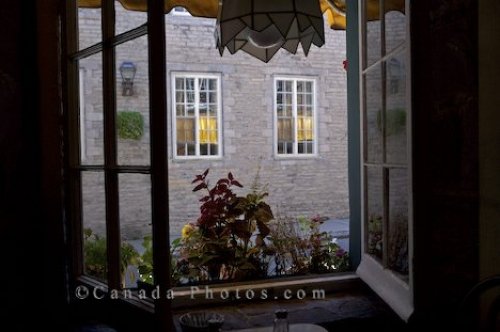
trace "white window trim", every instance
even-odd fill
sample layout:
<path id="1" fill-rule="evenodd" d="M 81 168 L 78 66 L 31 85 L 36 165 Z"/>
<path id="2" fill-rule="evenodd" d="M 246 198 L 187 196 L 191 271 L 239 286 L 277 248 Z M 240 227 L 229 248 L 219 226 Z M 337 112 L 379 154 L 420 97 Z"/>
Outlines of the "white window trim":
<path id="1" fill-rule="evenodd" d="M 214 74 L 216 73 L 171 72 L 171 98 L 172 102 L 170 103 L 172 122 L 172 155 L 174 160 L 217 159 L 221 159 L 223 155 L 223 148 L 222 144 L 223 140 L 222 111 L 221 75 L 220 73 Z M 192 156 L 181 156 L 177 155 L 177 141 L 176 118 L 176 91 L 175 82 L 176 78 L 195 78 L 195 86 L 198 87 L 198 79 L 202 78 L 217 79 L 217 99 L 218 97 L 217 111 L 218 154 L 206 156 L 204 155 L 200 155 L 199 146 L 199 132 L 198 128 L 199 124 L 199 93 L 195 93 L 195 115 L 197 120 L 195 122 L 196 154 Z M 199 90 L 196 87 L 195 92 Z"/>
<path id="2" fill-rule="evenodd" d="M 317 99 L 317 78 L 308 76 L 275 76 L 273 82 L 273 129 L 274 133 L 273 146 L 274 155 L 276 159 L 309 159 L 318 157 L 318 132 Z M 277 81 L 283 80 L 294 81 L 293 86 L 292 109 L 294 121 L 294 153 L 290 154 L 278 154 L 278 130 L 277 126 L 278 122 L 277 107 Z M 313 130 L 314 139 L 313 144 L 313 153 L 309 154 L 298 154 L 297 129 L 297 110 L 296 95 L 297 97 L 296 84 L 297 81 L 308 81 L 313 83 L 312 90 L 313 98 L 312 98 Z"/>

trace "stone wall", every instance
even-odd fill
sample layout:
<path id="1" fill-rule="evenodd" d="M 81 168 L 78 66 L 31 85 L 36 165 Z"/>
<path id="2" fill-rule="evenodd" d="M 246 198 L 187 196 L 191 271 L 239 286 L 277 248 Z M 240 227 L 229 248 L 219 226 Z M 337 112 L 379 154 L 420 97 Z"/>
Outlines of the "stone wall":
<path id="1" fill-rule="evenodd" d="M 209 167 L 211 183 L 231 171 L 245 187 L 241 192 L 248 192 L 259 171 L 259 183 L 270 191 L 268 200 L 276 215 L 298 216 L 303 215 L 310 216 L 318 214 L 333 218 L 348 217 L 346 95 L 346 73 L 342 65 L 346 57 L 345 32 L 332 30 L 325 26 L 326 42 L 322 48 L 312 47 L 308 57 L 304 56 L 301 49 L 294 55 L 281 49 L 267 65 L 242 52 L 231 55 L 227 51 L 222 58 L 215 47 L 214 32 L 215 20 L 168 14 L 166 18 L 168 96 L 170 101 L 171 72 L 217 73 L 221 75 L 223 156 L 216 160 L 173 160 L 172 147 L 169 143 L 169 194 L 171 232 L 178 235 L 184 223 L 196 220 L 199 213 L 199 193 L 192 193 L 191 180 Z M 302 76 L 316 78 L 316 102 L 318 155 L 314 157 L 279 159 L 274 156 L 273 107 L 273 80 L 276 75 L 293 77 Z M 149 165 L 149 123 L 147 41 L 146 35 L 116 47 L 117 67 L 124 61 L 133 61 L 137 67 L 133 96 L 121 96 L 121 79 L 117 70 L 117 109 L 137 111 L 144 115 L 145 133 L 139 141 L 118 139 L 119 164 Z M 89 164 L 102 163 L 103 157 L 102 124 L 102 75 L 100 54 L 81 61 L 84 144 L 82 155 L 84 162 Z M 121 175 L 120 184 L 122 234 L 124 238 L 137 238 L 150 232 L 150 198 L 148 177 Z M 104 206 L 102 196 L 103 176 L 89 174 L 83 188 L 85 225 L 103 231 Z M 95 42 L 95 27 L 99 25 L 99 12 L 94 9 L 81 9 L 80 14 L 80 45 L 89 45 Z M 144 13 L 126 12 L 117 7 L 117 31 L 124 31 L 145 23 Z M 169 138 L 172 138 L 170 104 L 168 114 Z"/>

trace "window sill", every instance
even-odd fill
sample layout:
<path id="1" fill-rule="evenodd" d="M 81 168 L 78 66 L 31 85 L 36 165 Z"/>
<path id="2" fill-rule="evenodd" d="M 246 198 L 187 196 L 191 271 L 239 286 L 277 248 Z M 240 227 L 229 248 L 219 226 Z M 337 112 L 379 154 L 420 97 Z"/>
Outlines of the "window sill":
<path id="1" fill-rule="evenodd" d="M 354 272 L 343 272 L 331 274 L 308 276 L 296 276 L 246 282 L 180 287 L 171 288 L 173 298 L 171 305 L 173 309 L 192 308 L 199 306 L 233 304 L 237 302 L 243 302 L 250 303 L 260 301 L 270 302 L 284 300 L 324 300 L 321 293 L 324 292 L 326 298 L 329 293 L 359 289 L 363 283 Z M 145 299 L 139 299 L 137 290 L 133 290 L 132 298 L 122 298 L 110 301 L 123 301 L 141 310 L 152 313 L 154 312 L 154 302 L 150 295 Z M 93 298 L 93 290 L 97 288 L 100 296 L 110 292 L 106 284 L 87 276 L 81 276 L 77 281 L 77 285 L 87 287 L 90 291 L 89 300 L 101 301 Z M 75 301 L 84 301 L 77 298 L 74 291 L 70 297 Z M 166 296 L 166 292 L 160 291 L 160 296 Z M 261 297 L 264 291 L 267 295 L 265 299 Z M 123 291 L 118 291 L 121 297 Z"/>

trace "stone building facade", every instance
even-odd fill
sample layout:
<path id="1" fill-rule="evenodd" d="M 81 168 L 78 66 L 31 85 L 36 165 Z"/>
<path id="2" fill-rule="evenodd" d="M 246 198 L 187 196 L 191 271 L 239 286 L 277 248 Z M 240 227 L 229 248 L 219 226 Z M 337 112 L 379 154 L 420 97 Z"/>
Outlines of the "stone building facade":
<path id="1" fill-rule="evenodd" d="M 227 52 L 221 57 L 215 47 L 214 32 L 215 20 L 167 13 L 166 18 L 167 50 L 167 84 L 169 141 L 167 154 L 169 158 L 169 203 L 172 235 L 179 234 L 184 223 L 196 220 L 199 214 L 199 193 L 193 193 L 192 179 L 209 167 L 209 180 L 213 183 L 230 171 L 245 187 L 238 192 L 245 194 L 256 181 L 269 192 L 268 201 L 276 215 L 293 217 L 319 215 L 332 218 L 348 218 L 346 72 L 342 64 L 346 57 L 345 32 L 332 30 L 325 26 L 325 46 L 318 48 L 313 46 L 307 58 L 300 48 L 295 55 L 281 50 L 266 64 L 242 52 L 231 55 Z M 201 157 L 179 158 L 175 156 L 175 116 L 173 77 L 177 74 L 215 75 L 220 81 L 219 119 L 220 155 L 209 159 Z M 117 111 L 131 111 L 141 113 L 144 122 L 143 133 L 139 139 L 118 139 L 118 161 L 120 165 L 149 165 L 149 123 L 147 35 L 116 46 L 117 86 Z M 317 152 L 313 155 L 280 156 L 276 152 L 277 128 L 275 82 L 277 78 L 313 80 L 314 84 L 314 138 Z M 103 163 L 103 132 L 101 55 L 97 54 L 80 61 L 81 121 L 82 163 L 90 165 Z M 150 232 L 150 184 L 148 175 L 132 174 L 120 174 L 120 212 L 123 239 L 139 238 Z M 104 176 L 97 172 L 88 172 L 83 175 L 83 191 L 84 227 L 91 227 L 98 232 L 104 231 Z M 99 35 L 99 12 L 94 9 L 79 9 L 80 33 L 80 49 L 96 42 Z M 145 13 L 125 11 L 117 5 L 117 33 L 142 25 L 146 20 Z M 133 62 L 136 67 L 132 96 L 122 96 L 119 66 L 124 62 Z"/>

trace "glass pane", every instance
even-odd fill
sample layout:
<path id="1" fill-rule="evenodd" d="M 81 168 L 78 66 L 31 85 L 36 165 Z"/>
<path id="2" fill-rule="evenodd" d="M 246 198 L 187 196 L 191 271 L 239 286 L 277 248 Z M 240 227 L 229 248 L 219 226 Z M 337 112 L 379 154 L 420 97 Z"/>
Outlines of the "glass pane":
<path id="1" fill-rule="evenodd" d="M 368 162 L 382 162 L 383 140 L 382 132 L 383 128 L 382 115 L 382 78 L 381 65 L 379 64 L 365 74 L 365 96 L 366 100 L 365 121 L 365 140 L 366 158 Z"/>
<path id="2" fill-rule="evenodd" d="M 119 34 L 138 27 L 145 24 L 147 21 L 147 1 L 140 1 L 141 11 L 132 10 L 128 10 L 123 7 L 120 1 L 115 1 L 115 34 Z"/>
<path id="3" fill-rule="evenodd" d="M 390 11 L 385 13 L 385 32 L 386 54 L 390 53 L 393 50 L 404 42 L 406 37 L 406 19 L 405 14 L 398 11 Z"/>
<path id="4" fill-rule="evenodd" d="M 365 29 L 366 27 L 366 60 L 367 66 L 371 65 L 381 58 L 382 54 L 381 29 L 381 22 L 379 18 L 380 10 L 380 6 L 379 1 L 369 1 L 365 0 L 365 18 L 367 19 Z"/>
<path id="5" fill-rule="evenodd" d="M 81 188 L 83 241 L 83 247 L 84 273 L 102 280 L 107 280 L 107 259 L 106 236 L 105 187 L 104 172 L 81 172 Z"/>
<path id="6" fill-rule="evenodd" d="M 406 104 L 406 78 L 405 71 L 404 54 L 400 54 L 389 59 L 386 66 L 386 109 L 385 119 L 386 133 L 386 160 L 388 163 L 407 164 L 407 136 L 406 123 L 407 119 Z"/>
<path id="7" fill-rule="evenodd" d="M 218 126 L 216 117 L 201 117 L 199 120 L 199 136 L 200 144 L 217 144 L 218 140 Z"/>
<path id="8" fill-rule="evenodd" d="M 128 42 L 120 45 L 116 47 L 116 61 L 117 91 L 116 95 L 117 113 L 116 121 L 117 131 L 117 160 L 120 165 L 150 165 L 150 159 L 149 100 L 149 87 L 147 41 L 147 36 L 143 36 Z"/>
<path id="9" fill-rule="evenodd" d="M 366 170 L 366 202 L 367 224 L 366 249 L 367 253 L 371 254 L 377 258 L 382 260 L 383 250 L 383 218 L 384 214 L 383 199 L 384 195 L 383 176 L 382 168 L 378 167 L 367 167 Z"/>
<path id="10" fill-rule="evenodd" d="M 282 142 L 284 141 L 289 142 L 293 142 L 293 120 L 289 118 L 284 118 L 282 119 L 278 119 L 278 142 Z"/>
<path id="11" fill-rule="evenodd" d="M 306 82 L 306 92 L 311 93 L 312 93 L 312 82 L 308 82 L 310 81 Z"/>
<path id="12" fill-rule="evenodd" d="M 78 16 L 79 50 L 84 49 L 93 45 L 94 44 L 101 42 L 102 38 L 101 21 L 101 8 L 78 8 Z"/>
<path id="13" fill-rule="evenodd" d="M 102 54 L 99 53 L 80 60 L 79 65 L 79 81 L 80 137 L 81 163 L 85 165 L 102 165 L 104 162 L 104 136 L 103 113 L 102 76 Z"/>
<path id="14" fill-rule="evenodd" d="M 139 280 L 153 284 L 152 273 L 152 246 L 151 238 L 152 234 L 151 221 L 151 186 L 150 175 L 138 174 L 119 174 L 119 196 L 120 218 L 121 250 L 121 264 L 122 280 L 124 287 L 136 287 L 136 282 Z"/>
<path id="15" fill-rule="evenodd" d="M 185 143 L 189 142 L 194 143 L 195 141 L 195 119 L 193 118 L 177 118 L 176 123 L 177 142 L 180 143 Z"/>
<path id="16" fill-rule="evenodd" d="M 388 267 L 406 276 L 408 275 L 408 181 L 406 169 L 393 169 L 389 171 L 389 209 L 388 240 Z"/>

